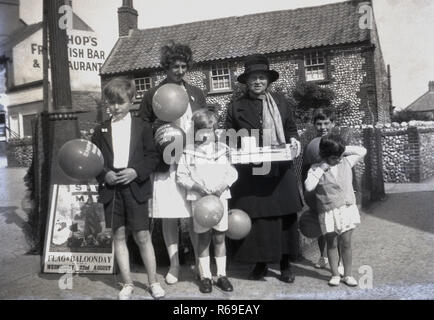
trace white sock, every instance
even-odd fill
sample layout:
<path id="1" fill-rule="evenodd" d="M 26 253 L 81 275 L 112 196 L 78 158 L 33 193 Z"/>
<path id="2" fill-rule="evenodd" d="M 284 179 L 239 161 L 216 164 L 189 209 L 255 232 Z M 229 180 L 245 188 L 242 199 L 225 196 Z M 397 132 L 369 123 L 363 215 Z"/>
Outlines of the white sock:
<path id="1" fill-rule="evenodd" d="M 226 276 L 226 256 L 218 257 L 217 256 L 215 257 L 217 269 L 217 277 Z"/>
<path id="2" fill-rule="evenodd" d="M 210 268 L 210 257 L 208 256 L 204 257 L 199 257 L 199 269 L 202 280 L 203 279 L 205 278 L 212 279 L 212 276 Z"/>

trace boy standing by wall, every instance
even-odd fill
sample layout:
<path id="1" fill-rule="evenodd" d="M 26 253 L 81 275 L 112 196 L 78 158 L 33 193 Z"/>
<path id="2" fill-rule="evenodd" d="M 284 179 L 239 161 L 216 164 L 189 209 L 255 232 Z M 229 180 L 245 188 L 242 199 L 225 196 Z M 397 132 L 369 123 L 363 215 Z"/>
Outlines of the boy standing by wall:
<path id="1" fill-rule="evenodd" d="M 330 133 L 335 126 L 335 115 L 332 109 L 328 108 L 319 108 L 314 111 L 313 120 L 316 136 L 307 146 L 304 151 L 302 169 L 302 181 L 305 181 L 307 177 L 307 173 L 312 164 L 321 162 L 321 158 L 319 154 L 319 145 L 322 137 Z M 316 268 L 326 268 L 328 261 L 326 250 L 326 242 L 325 237 L 321 235 L 318 239 L 318 245 L 320 252 L 320 257 L 318 261 L 315 265 Z M 313 193 L 304 190 L 304 197 L 306 203 L 312 211 L 317 212 L 315 198 Z"/>

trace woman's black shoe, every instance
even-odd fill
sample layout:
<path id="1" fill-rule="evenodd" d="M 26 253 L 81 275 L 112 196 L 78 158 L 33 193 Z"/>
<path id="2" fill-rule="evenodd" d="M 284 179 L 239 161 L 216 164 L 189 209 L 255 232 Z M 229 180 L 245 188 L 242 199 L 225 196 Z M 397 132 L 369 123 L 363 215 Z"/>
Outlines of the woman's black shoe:
<path id="1" fill-rule="evenodd" d="M 249 280 L 265 280 L 263 279 L 266 275 L 268 270 L 268 268 L 266 264 L 256 264 L 255 268 L 253 270 L 250 274 L 249 276 Z"/>
<path id="2" fill-rule="evenodd" d="M 212 291 L 212 281 L 210 279 L 206 278 L 200 280 L 199 287 L 200 292 L 205 293 L 211 293 Z"/>
<path id="3" fill-rule="evenodd" d="M 223 277 L 219 277 L 216 283 L 217 287 L 218 287 L 222 290 L 227 292 L 231 292 L 233 291 L 233 287 L 229 280 L 226 276 L 221 276 Z"/>
<path id="4" fill-rule="evenodd" d="M 293 283 L 295 281 L 295 277 L 292 272 L 291 269 L 285 269 L 287 270 L 282 270 L 281 273 L 280 280 L 287 283 Z"/>

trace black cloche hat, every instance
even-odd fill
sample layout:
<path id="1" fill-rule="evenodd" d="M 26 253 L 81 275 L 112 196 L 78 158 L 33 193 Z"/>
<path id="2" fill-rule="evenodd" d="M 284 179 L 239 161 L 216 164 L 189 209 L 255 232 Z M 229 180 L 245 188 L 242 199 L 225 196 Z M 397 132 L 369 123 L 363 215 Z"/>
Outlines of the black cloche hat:
<path id="1" fill-rule="evenodd" d="M 279 73 L 274 70 L 270 70 L 268 58 L 264 55 L 260 54 L 256 54 L 247 58 L 245 62 L 245 69 L 244 73 L 237 77 L 237 81 L 243 84 L 245 84 L 248 77 L 252 72 L 258 71 L 262 71 L 268 74 L 270 83 L 276 81 L 279 77 Z"/>

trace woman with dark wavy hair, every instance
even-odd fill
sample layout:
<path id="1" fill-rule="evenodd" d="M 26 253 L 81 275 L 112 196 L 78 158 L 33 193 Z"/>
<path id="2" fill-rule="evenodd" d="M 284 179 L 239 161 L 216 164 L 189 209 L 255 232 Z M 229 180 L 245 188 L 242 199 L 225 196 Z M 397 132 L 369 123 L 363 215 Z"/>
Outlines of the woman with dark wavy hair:
<path id="1" fill-rule="evenodd" d="M 153 180 L 154 184 L 153 189 L 153 197 L 151 203 L 151 218 L 163 218 L 162 223 L 163 235 L 170 261 L 170 268 L 165 279 L 167 284 L 173 284 L 178 281 L 180 268 L 178 249 L 179 235 L 178 223 L 180 218 L 186 218 L 190 219 L 190 238 L 192 242 L 195 253 L 195 257 L 197 257 L 196 249 L 197 237 L 193 230 L 192 223 L 192 215 L 191 208 L 186 199 L 186 191 L 176 183 L 176 173 L 177 165 L 176 163 L 169 165 L 165 163 L 161 157 L 159 169 L 154 174 Z M 187 134 L 191 131 L 191 120 L 193 112 L 207 106 L 204 95 L 200 89 L 189 84 L 184 79 L 185 74 L 191 67 L 193 63 L 193 57 L 191 48 L 187 45 L 173 42 L 162 47 L 160 63 L 166 73 L 166 78 L 157 86 L 146 92 L 143 98 L 140 109 L 139 114 L 142 118 L 153 126 L 154 132 L 163 123 L 156 116 L 152 107 L 152 100 L 154 95 L 158 88 L 165 84 L 170 83 L 179 85 L 186 91 L 189 98 L 189 105 L 185 114 L 172 123 L 178 126 Z"/>

